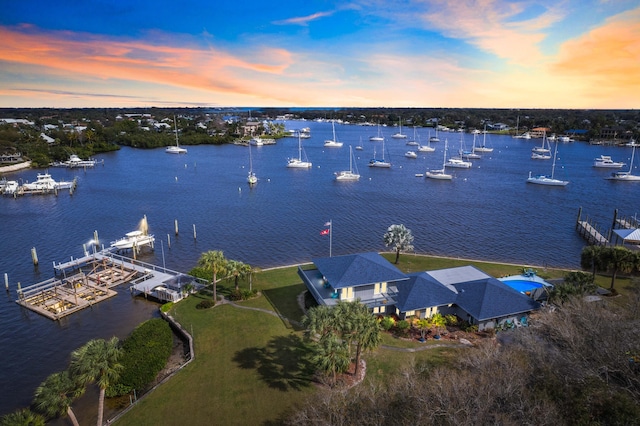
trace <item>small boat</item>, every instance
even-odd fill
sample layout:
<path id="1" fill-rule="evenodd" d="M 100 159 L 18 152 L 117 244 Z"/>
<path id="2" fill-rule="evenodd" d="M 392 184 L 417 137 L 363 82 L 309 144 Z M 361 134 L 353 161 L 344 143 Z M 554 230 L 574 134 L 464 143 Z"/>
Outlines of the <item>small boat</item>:
<path id="1" fill-rule="evenodd" d="M 251 148 L 251 144 L 249 144 L 250 164 L 250 166 L 247 178 L 247 183 L 251 186 L 257 184 L 258 180 L 258 179 L 252 168 L 252 159 Z"/>
<path id="2" fill-rule="evenodd" d="M 376 152 L 374 147 L 374 158 L 369 161 L 369 167 L 384 168 L 390 168 L 392 163 L 385 161 L 384 154 L 385 149 L 384 146 L 384 141 L 383 139 L 382 148 L 382 159 L 377 159 L 376 156 Z"/>
<path id="3" fill-rule="evenodd" d="M 430 136 L 429 139 L 429 143 L 435 143 L 440 142 L 440 140 L 438 136 L 438 127 L 436 123 L 435 130 L 435 136 Z"/>
<path id="4" fill-rule="evenodd" d="M 452 180 L 452 175 L 445 172 L 447 146 L 448 142 L 445 138 L 445 143 L 443 153 L 443 160 L 442 169 L 433 170 L 427 171 L 425 173 L 426 178 L 434 179 L 439 180 Z"/>
<path id="5" fill-rule="evenodd" d="M 402 124 L 400 119 L 399 122 L 399 132 L 396 133 L 392 135 L 392 138 L 397 139 L 406 139 L 407 137 L 407 135 L 403 134 L 402 131 Z"/>
<path id="6" fill-rule="evenodd" d="M 298 140 L 298 158 L 292 158 L 288 160 L 287 165 L 288 168 L 305 168 L 307 169 L 312 167 L 312 163 L 307 160 L 305 152 L 305 158 L 303 161 L 303 151 L 300 134 L 299 133 Z"/>
<path id="7" fill-rule="evenodd" d="M 12 195 L 16 193 L 19 189 L 19 185 L 17 181 L 13 180 L 9 180 L 7 181 L 3 181 L 2 192 L 2 194 L 8 195 Z"/>
<path id="8" fill-rule="evenodd" d="M 613 172 L 610 177 L 605 178 L 609 180 L 619 181 L 636 182 L 640 182 L 640 176 L 631 174 L 632 171 L 636 146 L 633 146 L 632 154 L 629 169 L 628 171 L 623 171 Z"/>
<path id="9" fill-rule="evenodd" d="M 520 139 L 524 139 L 528 140 L 531 139 L 531 136 L 529 132 L 525 132 L 525 133 L 518 135 L 512 137 L 515 138 Z"/>
<path id="10" fill-rule="evenodd" d="M 467 150 L 461 149 L 460 154 L 461 158 L 468 160 L 471 159 L 480 159 L 481 155 L 476 152 L 476 141 L 478 132 L 476 129 L 473 133 L 473 142 L 471 151 Z"/>
<path id="11" fill-rule="evenodd" d="M 463 138 L 461 133 L 460 149 L 459 152 L 460 153 L 458 157 L 453 157 L 448 159 L 445 164 L 445 167 L 458 168 L 467 168 L 467 169 L 472 167 L 472 162 L 464 160 L 462 154 L 464 151 L 464 143 Z"/>
<path id="12" fill-rule="evenodd" d="M 594 159 L 593 167 L 602 168 L 621 168 L 627 165 L 623 162 L 617 162 L 612 160 L 611 156 L 605 155 L 599 155 L 601 156 Z"/>
<path id="13" fill-rule="evenodd" d="M 380 129 L 380 125 L 378 121 L 378 131 L 376 136 L 372 136 L 368 139 L 371 141 L 375 141 L 373 142 L 379 141 L 383 141 L 384 139 L 384 137 L 382 135 Z"/>
<path id="14" fill-rule="evenodd" d="M 174 117 L 174 128 L 176 141 L 176 145 L 174 146 L 170 146 L 166 147 L 165 151 L 166 153 L 175 154 L 185 154 L 187 153 L 187 149 L 181 147 L 180 148 L 178 139 L 177 122 L 175 116 Z"/>
<path id="15" fill-rule="evenodd" d="M 251 139 L 250 138 L 249 145 L 258 146 L 263 146 L 264 144 L 263 140 L 259 137 L 255 137 Z"/>
<path id="16" fill-rule="evenodd" d="M 405 157 L 412 159 L 417 159 L 417 153 L 414 151 L 408 151 L 405 153 Z"/>
<path id="17" fill-rule="evenodd" d="M 543 133 L 542 143 L 540 147 L 536 147 L 532 148 L 532 153 L 545 154 L 550 153 L 551 149 L 548 141 L 546 137 L 546 133 Z"/>
<path id="18" fill-rule="evenodd" d="M 339 148 L 343 146 L 342 142 L 337 141 L 335 130 L 335 120 L 332 120 L 333 139 L 327 140 L 325 140 L 324 145 L 324 147 L 333 148 Z"/>
<path id="19" fill-rule="evenodd" d="M 529 173 L 529 176 L 527 180 L 527 183 L 542 185 L 553 186 L 565 186 L 570 182 L 557 179 L 554 178 L 554 174 L 557 155 L 557 143 L 556 143 L 552 167 L 552 171 L 550 176 L 546 175 L 540 175 L 532 176 L 531 170 Z"/>
<path id="20" fill-rule="evenodd" d="M 416 128 L 414 125 L 414 132 L 413 139 L 407 141 L 406 144 L 408 146 L 420 146 L 420 144 L 418 141 L 418 140 Z"/>
<path id="21" fill-rule="evenodd" d="M 335 172 L 336 180 L 339 181 L 352 181 L 359 180 L 360 176 L 357 169 L 357 164 L 356 166 L 351 146 L 350 147 L 350 153 L 349 170 L 343 171 Z"/>
<path id="22" fill-rule="evenodd" d="M 482 145 L 478 146 L 479 147 L 474 147 L 474 152 L 482 152 L 484 153 L 493 152 L 493 148 L 492 147 L 488 147 L 486 143 L 486 135 L 487 137 L 486 125 L 485 128 L 483 132 L 483 138 Z"/>
<path id="23" fill-rule="evenodd" d="M 531 159 L 543 160 L 547 160 L 551 159 L 551 157 L 550 153 L 540 153 L 532 152 L 531 157 Z"/>
<path id="24" fill-rule="evenodd" d="M 142 246 L 147 245 L 153 246 L 155 240 L 154 235 L 150 235 L 140 230 L 137 230 L 126 233 L 124 237 L 115 241 L 111 243 L 111 247 L 118 250 L 134 249 L 134 248 L 138 249 Z"/>
<path id="25" fill-rule="evenodd" d="M 82 160 L 79 156 L 75 154 L 71 154 L 68 160 L 61 162 L 55 162 L 50 165 L 56 167 L 79 168 L 88 168 L 93 167 L 97 164 L 97 160 L 93 159 Z"/>

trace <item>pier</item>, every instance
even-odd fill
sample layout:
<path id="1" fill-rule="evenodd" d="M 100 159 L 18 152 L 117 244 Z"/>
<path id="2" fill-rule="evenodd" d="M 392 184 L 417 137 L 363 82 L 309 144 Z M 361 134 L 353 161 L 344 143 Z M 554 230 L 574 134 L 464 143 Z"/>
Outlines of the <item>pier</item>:
<path id="1" fill-rule="evenodd" d="M 611 228 L 606 233 L 602 231 L 600 227 L 591 219 L 588 216 L 584 218 L 582 216 L 582 207 L 580 207 L 576 222 L 576 229 L 582 237 L 586 240 L 588 244 L 605 246 L 610 245 L 615 245 L 618 241 L 618 237 L 613 231 L 616 229 L 638 229 L 640 224 L 636 217 L 620 217 L 617 208 L 614 212 Z M 615 243 L 611 238 L 615 238 Z"/>
<path id="2" fill-rule="evenodd" d="M 113 288 L 127 283 L 133 296 L 141 294 L 145 297 L 152 297 L 160 302 L 179 301 L 189 292 L 201 289 L 206 282 L 182 273 L 132 259 L 117 254 L 108 249 L 62 263 L 54 264 L 55 277 L 19 290 L 16 302 L 24 307 L 53 320 L 57 320 L 110 298 L 118 294 Z"/>

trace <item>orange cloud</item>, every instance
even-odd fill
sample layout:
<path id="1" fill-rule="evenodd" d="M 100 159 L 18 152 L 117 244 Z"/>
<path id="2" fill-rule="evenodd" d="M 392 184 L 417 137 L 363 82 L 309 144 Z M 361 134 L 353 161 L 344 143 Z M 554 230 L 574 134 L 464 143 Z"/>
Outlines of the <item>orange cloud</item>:
<path id="1" fill-rule="evenodd" d="M 557 61 L 552 65 L 552 72 L 571 78 L 585 80 L 585 89 L 595 98 L 617 96 L 622 95 L 640 97 L 640 8 L 612 17 L 603 25 L 578 38 L 564 44 L 561 48 L 557 57 Z"/>

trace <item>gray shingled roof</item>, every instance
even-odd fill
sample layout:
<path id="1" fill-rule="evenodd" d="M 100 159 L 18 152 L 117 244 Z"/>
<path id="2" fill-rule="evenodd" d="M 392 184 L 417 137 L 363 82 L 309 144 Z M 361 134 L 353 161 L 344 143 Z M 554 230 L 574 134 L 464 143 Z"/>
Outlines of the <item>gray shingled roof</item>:
<path id="1" fill-rule="evenodd" d="M 398 283 L 396 285 L 398 292 L 396 299 L 396 305 L 401 312 L 405 312 L 414 310 L 446 305 L 454 303 L 456 299 L 456 293 L 426 273 L 421 271 L 420 273 L 409 274 L 409 280 Z"/>
<path id="2" fill-rule="evenodd" d="M 317 258 L 312 260 L 316 267 L 334 289 L 372 284 L 384 282 L 390 283 L 408 279 L 408 277 L 383 257 L 377 253 L 373 252 L 323 258 Z"/>

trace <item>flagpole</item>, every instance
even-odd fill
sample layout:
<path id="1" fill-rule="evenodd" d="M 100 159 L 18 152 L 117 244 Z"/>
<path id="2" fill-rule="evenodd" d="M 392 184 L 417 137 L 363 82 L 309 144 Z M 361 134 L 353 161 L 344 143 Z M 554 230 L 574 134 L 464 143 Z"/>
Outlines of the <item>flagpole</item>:
<path id="1" fill-rule="evenodd" d="M 330 219 L 329 223 L 329 227 L 330 245 L 330 250 L 329 257 L 332 257 L 332 233 L 333 235 L 332 228 L 332 219 Z"/>

